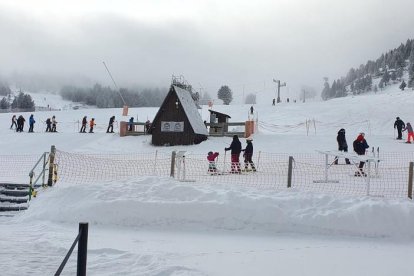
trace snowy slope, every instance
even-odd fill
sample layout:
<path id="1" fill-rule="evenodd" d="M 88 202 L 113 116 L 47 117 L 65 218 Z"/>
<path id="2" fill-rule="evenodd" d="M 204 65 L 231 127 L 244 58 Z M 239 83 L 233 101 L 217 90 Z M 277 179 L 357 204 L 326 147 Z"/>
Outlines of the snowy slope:
<path id="1" fill-rule="evenodd" d="M 9 275 L 48 275 L 55 272 L 75 237 L 78 222 L 87 220 L 90 224 L 88 274 L 93 275 L 393 275 L 410 275 L 411 268 L 410 261 L 414 253 L 414 203 L 408 200 L 387 200 L 378 198 L 337 196 L 290 191 L 281 192 L 261 191 L 231 186 L 178 182 L 166 177 L 149 177 L 81 185 L 59 182 L 54 188 L 41 191 L 28 210 L 11 217 L 0 217 L 0 270 Z M 360 131 L 364 131 L 369 144 L 379 146 L 385 151 L 412 151 L 414 146 L 396 142 L 393 138 L 393 125 L 396 115 L 407 121 L 411 121 L 414 91 L 401 92 L 395 85 L 375 95 L 365 95 L 320 102 L 280 104 L 275 107 L 268 105 L 256 105 L 259 133 L 254 135 L 255 151 L 298 153 L 303 152 L 314 153 L 316 149 L 336 149 L 336 132 L 341 128 L 346 128 L 349 145 Z M 40 154 L 49 149 L 51 144 L 64 151 L 86 153 L 118 153 L 168 151 L 179 149 L 204 154 L 211 150 L 222 151 L 230 142 L 231 138 L 213 138 L 199 145 L 156 148 L 150 145 L 150 137 L 120 137 L 116 134 L 104 134 L 110 116 L 115 115 L 117 121 L 126 120 L 132 115 L 142 121 L 154 118 L 157 108 L 131 108 L 128 117 L 121 117 L 121 109 L 86 109 L 35 113 L 36 120 L 35 133 L 15 133 L 9 129 L 11 114 L 0 114 L 0 154 Z M 246 120 L 249 105 L 214 106 L 214 110 L 230 114 L 232 122 Z M 97 119 L 97 134 L 79 134 L 77 121 L 86 115 Z M 43 121 L 55 114 L 58 121 L 58 133 L 44 133 Z M 74 256 L 63 271 L 72 275 L 77 270 Z M 308 119 L 315 121 L 316 130 L 311 128 L 308 135 L 305 124 Z M 208 111 L 204 107 L 201 118 L 208 121 Z"/>

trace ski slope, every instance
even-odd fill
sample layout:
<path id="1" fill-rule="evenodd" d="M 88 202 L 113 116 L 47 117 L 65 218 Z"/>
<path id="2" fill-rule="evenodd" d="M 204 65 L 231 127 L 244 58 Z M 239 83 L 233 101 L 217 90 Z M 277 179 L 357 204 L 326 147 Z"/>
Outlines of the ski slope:
<path id="1" fill-rule="evenodd" d="M 414 203 L 408 199 L 392 200 L 369 197 L 354 197 L 302 192 L 295 190 L 278 192 L 256 190 L 245 187 L 221 185 L 218 177 L 216 185 L 174 181 L 167 177 L 144 176 L 138 178 L 80 185 L 58 182 L 55 187 L 41 191 L 28 210 L 12 216 L 0 216 L 0 270 L 7 275 L 50 275 L 56 271 L 77 234 L 78 222 L 89 221 L 88 275 L 339 275 L 412 275 L 411 261 L 414 256 Z M 254 105 L 260 128 L 253 141 L 255 152 L 284 153 L 313 153 L 317 150 L 336 150 L 336 131 L 345 127 L 349 147 L 359 132 L 365 132 L 369 146 L 381 147 L 382 152 L 399 152 L 414 151 L 414 146 L 394 140 L 393 124 L 397 115 L 407 122 L 414 119 L 412 111 L 414 91 L 408 90 L 402 92 L 394 85 L 378 93 L 331 100 L 326 102 L 284 103 L 276 105 Z M 87 109 L 59 111 L 34 113 L 36 121 L 35 133 L 16 133 L 9 129 L 11 114 L 0 114 L 0 155 L 21 154 L 39 155 L 48 150 L 52 144 L 62 151 L 94 154 L 144 152 L 182 150 L 196 154 L 207 154 L 209 150 L 222 152 L 231 143 L 231 138 L 212 138 L 198 145 L 170 147 L 152 147 L 149 136 L 120 138 L 118 134 L 105 134 L 108 119 L 114 114 L 118 122 L 132 116 L 141 121 L 152 120 L 158 108 L 130 108 L 128 117 L 122 117 L 120 109 Z M 250 105 L 216 105 L 212 109 L 231 115 L 231 121 L 246 121 Z M 78 134 L 78 122 L 84 115 L 96 118 L 97 126 L 94 134 Z M 58 121 L 58 133 L 45 133 L 44 121 L 54 114 Z M 76 251 L 63 271 L 72 276 L 76 270 Z M 208 120 L 208 110 L 205 106 L 201 112 L 203 120 Z M 68 104 L 54 99 L 54 105 L 62 107 Z M 306 123 L 308 119 L 313 123 L 307 132 Z M 30 114 L 23 114 L 27 120 Z M 47 99 L 48 95 L 39 96 Z"/>

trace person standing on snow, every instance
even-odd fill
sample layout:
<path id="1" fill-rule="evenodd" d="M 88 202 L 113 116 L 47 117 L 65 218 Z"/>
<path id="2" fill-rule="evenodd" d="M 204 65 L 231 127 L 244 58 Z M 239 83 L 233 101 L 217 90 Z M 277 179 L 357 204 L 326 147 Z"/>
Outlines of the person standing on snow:
<path id="1" fill-rule="evenodd" d="M 243 157 L 244 157 L 245 168 L 246 172 L 248 170 L 248 166 L 250 165 L 253 172 L 256 172 L 256 169 L 254 164 L 252 160 L 253 152 L 253 148 L 252 141 L 253 141 L 252 137 L 249 137 L 247 138 L 246 139 L 247 144 L 246 148 L 241 151 L 244 151 Z"/>
<path id="2" fill-rule="evenodd" d="M 399 118 L 401 117 L 397 117 L 395 122 L 394 125 L 394 129 L 397 128 L 398 134 L 397 140 L 402 140 L 402 131 L 405 127 L 405 126 L 404 122 Z"/>
<path id="3" fill-rule="evenodd" d="M 50 118 L 47 118 L 46 123 L 47 127 L 45 132 L 51 132 L 52 130 L 51 129 L 51 125 L 52 123 Z"/>
<path id="4" fill-rule="evenodd" d="M 406 125 L 406 126 L 404 130 L 404 131 L 407 130 L 408 134 L 407 140 L 406 143 L 411 143 L 411 137 L 414 141 L 414 134 L 413 129 L 410 123 L 408 121 Z"/>
<path id="5" fill-rule="evenodd" d="M 14 125 L 16 130 L 17 129 L 16 116 L 17 115 L 13 115 L 12 118 L 12 123 L 10 129 L 14 129 L 13 128 Z"/>
<path id="6" fill-rule="evenodd" d="M 338 148 L 339 151 L 348 152 L 348 147 L 345 135 L 345 129 L 341 128 L 338 132 L 337 138 Z M 338 158 L 336 155 L 334 163 L 336 166 L 338 163 Z M 345 160 L 346 164 L 350 164 L 350 161 L 347 157 Z"/>
<path id="7" fill-rule="evenodd" d="M 364 133 L 360 133 L 357 138 L 353 143 L 353 147 L 355 152 L 359 155 L 365 155 L 366 149 L 370 148 L 369 147 L 364 137 L 365 135 Z M 364 165 L 365 163 L 364 161 L 360 161 L 359 167 L 359 171 L 355 172 L 355 176 L 366 176 L 366 175 L 363 170 Z"/>
<path id="8" fill-rule="evenodd" d="M 89 125 L 90 127 L 89 133 L 94 133 L 93 130 L 93 129 L 96 124 L 95 125 L 95 120 L 93 117 L 90 121 Z"/>
<path id="9" fill-rule="evenodd" d="M 133 118 L 132 116 L 129 120 L 129 126 L 128 131 L 132 131 L 133 129 L 134 116 Z"/>
<path id="10" fill-rule="evenodd" d="M 216 173 L 217 171 L 216 163 L 216 159 L 219 155 L 219 153 L 217 152 L 213 153 L 211 150 L 210 152 L 208 152 L 207 160 L 209 161 L 209 165 L 208 170 L 209 173 Z"/>
<path id="11" fill-rule="evenodd" d="M 25 120 L 23 116 L 21 115 L 20 115 L 17 120 L 17 127 L 16 132 L 23 132 L 24 124 Z"/>
<path id="12" fill-rule="evenodd" d="M 34 116 L 32 113 L 29 118 L 29 131 L 27 132 L 33 132 L 35 122 L 34 117 Z"/>
<path id="13" fill-rule="evenodd" d="M 233 140 L 230 146 L 231 147 L 225 148 L 225 151 L 231 150 L 231 172 L 234 173 L 241 173 L 240 162 L 239 160 L 241 151 L 242 150 L 241 143 L 239 140 L 237 135 L 233 135 Z"/>
<path id="14" fill-rule="evenodd" d="M 110 117 L 109 124 L 108 123 L 107 133 L 114 133 L 113 129 L 114 119 L 115 121 L 115 116 L 111 116 L 113 117 Z"/>
<path id="15" fill-rule="evenodd" d="M 55 116 L 52 116 L 52 121 L 51 119 L 52 123 L 52 127 L 51 132 L 57 132 L 56 128 L 57 126 L 57 122 Z"/>
<path id="16" fill-rule="evenodd" d="M 82 120 L 82 126 L 80 130 L 80 133 L 86 133 L 87 117 L 88 116 L 84 116 Z"/>

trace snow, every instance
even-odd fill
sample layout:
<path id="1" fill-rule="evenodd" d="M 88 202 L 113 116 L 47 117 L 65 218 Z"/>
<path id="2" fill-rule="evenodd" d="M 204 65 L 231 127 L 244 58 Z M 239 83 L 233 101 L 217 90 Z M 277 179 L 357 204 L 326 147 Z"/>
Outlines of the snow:
<path id="1" fill-rule="evenodd" d="M 298 190 L 272 191 L 229 185 L 211 184 L 175 181 L 167 176 L 144 176 L 86 184 L 59 182 L 52 188 L 40 190 L 38 196 L 30 202 L 29 209 L 10 216 L 0 216 L 0 270 L 6 275 L 50 275 L 56 271 L 76 236 L 79 222 L 89 222 L 88 275 L 345 275 L 411 275 L 411 260 L 414 255 L 414 203 L 407 199 L 387 199 L 371 197 L 356 197 L 304 192 Z M 322 102 L 272 104 L 254 106 L 259 123 L 259 132 L 253 136 L 255 151 L 286 153 L 314 153 L 318 150 L 336 150 L 336 131 L 345 127 L 349 146 L 360 131 L 365 132 L 369 146 L 379 146 L 383 152 L 412 152 L 411 146 L 394 140 L 393 123 L 397 115 L 406 122 L 411 121 L 414 91 L 400 91 L 395 84 L 376 94 L 349 97 Z M 35 112 L 35 133 L 19 133 L 9 130 L 11 114 L 0 114 L 0 156 L 21 155 L 39 156 L 54 144 L 59 150 L 75 153 L 112 154 L 167 152 L 182 150 L 196 154 L 205 154 L 211 150 L 222 152 L 232 138 L 213 138 L 195 146 L 155 147 L 150 145 L 150 136 L 128 137 L 105 133 L 109 117 L 115 114 L 117 122 L 138 116 L 140 121 L 152 120 L 158 108 L 129 108 L 129 116 L 121 117 L 122 109 L 97 109 L 65 110 L 60 111 Z M 227 106 L 214 106 L 214 110 L 228 114 L 233 118 L 229 121 L 241 121 L 246 119 L 250 105 L 231 105 Z M 78 134 L 78 121 L 86 115 L 97 120 L 96 134 Z M 44 121 L 55 114 L 58 121 L 58 133 L 44 133 Z M 74 275 L 76 270 L 76 251 L 64 269 L 64 275 Z M 202 120 L 208 120 L 208 111 L 205 106 L 201 112 Z M 17 173 L 27 175 L 26 169 L 16 167 Z M 64 107 L 67 103 L 56 101 L 54 106 Z M 313 122 L 307 134 L 306 119 Z"/>

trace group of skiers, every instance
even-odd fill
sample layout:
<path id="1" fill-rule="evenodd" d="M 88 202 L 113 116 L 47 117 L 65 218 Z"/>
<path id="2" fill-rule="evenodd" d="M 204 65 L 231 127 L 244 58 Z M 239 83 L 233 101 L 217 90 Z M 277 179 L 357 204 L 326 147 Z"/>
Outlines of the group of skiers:
<path id="1" fill-rule="evenodd" d="M 231 151 L 231 173 L 240 174 L 242 171 L 240 163 L 240 155 L 243 151 L 244 163 L 244 171 L 248 171 L 251 166 L 251 171 L 256 172 L 255 166 L 252 160 L 253 154 L 253 146 L 252 141 L 253 141 L 252 137 L 245 138 L 247 144 L 245 149 L 243 149 L 240 141 L 238 135 L 234 135 L 232 142 L 230 146 L 224 149 L 226 151 Z M 214 174 L 218 173 L 216 163 L 216 159 L 219 155 L 219 153 L 210 151 L 207 156 L 207 159 L 209 163 L 208 172 Z"/>
<path id="2" fill-rule="evenodd" d="M 114 133 L 113 129 L 115 121 L 115 116 L 111 116 L 109 120 L 109 121 L 106 133 Z M 87 116 L 84 116 L 81 123 L 82 123 L 82 125 L 79 132 L 82 133 L 86 133 L 86 128 L 88 124 L 88 121 Z M 89 122 L 89 133 L 94 133 L 94 127 L 96 126 L 95 119 L 96 118 L 91 118 L 91 120 Z"/>
<path id="3" fill-rule="evenodd" d="M 414 141 L 414 134 L 413 129 L 410 123 L 408 121 L 406 125 L 400 118 L 401 117 L 397 117 L 395 122 L 394 125 L 394 129 L 397 129 L 398 135 L 396 139 L 398 140 L 402 140 L 402 133 L 403 131 L 407 131 L 408 135 L 407 134 L 407 139 L 406 143 L 411 143 L 411 139 L 412 140 Z"/>
<path id="4" fill-rule="evenodd" d="M 17 132 L 23 132 L 24 125 L 26 120 L 25 119 L 21 114 L 18 118 L 16 115 L 13 115 L 11 120 L 12 122 L 10 128 L 12 130 L 14 126 Z M 46 131 L 47 132 L 57 132 L 56 129 L 57 122 L 55 118 L 55 116 L 54 116 L 50 119 L 49 117 L 45 122 L 47 126 Z M 32 113 L 29 118 L 29 128 L 28 132 L 33 134 L 34 130 L 34 126 L 36 122 Z"/>

